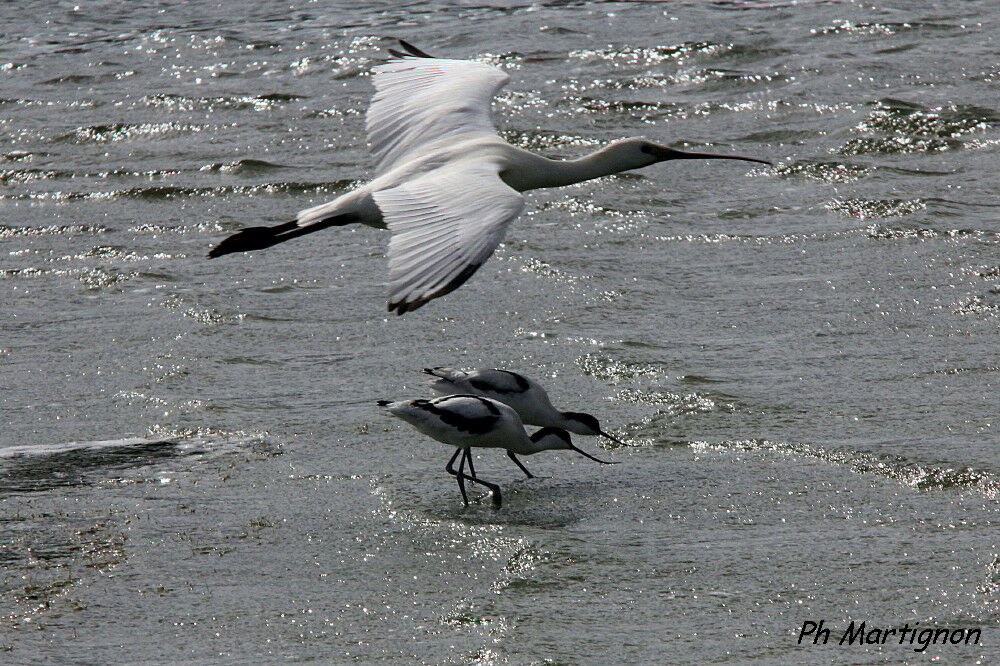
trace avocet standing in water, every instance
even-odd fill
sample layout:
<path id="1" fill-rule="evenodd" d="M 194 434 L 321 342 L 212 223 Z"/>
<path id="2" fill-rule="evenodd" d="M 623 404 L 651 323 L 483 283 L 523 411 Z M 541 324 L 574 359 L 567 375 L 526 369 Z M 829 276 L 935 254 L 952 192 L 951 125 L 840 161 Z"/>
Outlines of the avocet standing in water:
<path id="1" fill-rule="evenodd" d="M 377 162 L 375 179 L 334 200 L 299 212 L 296 220 L 269 227 L 249 227 L 225 239 L 209 252 L 209 257 L 261 249 L 330 227 L 358 223 L 390 230 L 388 311 L 403 315 L 463 285 L 491 255 L 525 205 L 524 191 L 564 186 L 665 161 L 683 159 L 728 159 L 770 164 L 767 160 L 750 157 L 682 151 L 641 138 L 622 139 L 579 159 L 562 161 L 546 158 L 509 144 L 496 133 L 491 116 L 491 99 L 509 80 L 507 73 L 493 66 L 475 61 L 434 58 L 401 40 L 405 53 L 389 50 L 395 59 L 372 68 L 376 92 L 366 115 L 367 140 Z"/>
<path id="2" fill-rule="evenodd" d="M 529 436 L 516 412 L 506 404 L 480 396 L 468 395 L 450 395 L 429 400 L 421 399 L 398 401 L 378 401 L 379 406 L 385 406 L 395 416 L 409 423 L 419 431 L 439 441 L 456 447 L 456 451 L 446 466 L 446 471 L 456 477 L 465 505 L 469 504 L 465 486 L 466 480 L 483 485 L 491 490 L 494 505 L 499 508 L 502 503 L 499 485 L 477 478 L 471 454 L 471 447 L 504 448 L 509 456 L 530 478 L 531 475 L 515 455 L 529 455 L 546 450 L 572 450 L 603 464 L 615 464 L 592 456 L 573 445 L 569 433 L 559 428 L 544 428 Z M 458 457 L 461 456 L 457 472 L 453 466 Z M 469 473 L 464 472 L 466 463 L 469 467 Z"/>
<path id="3" fill-rule="evenodd" d="M 591 436 L 603 436 L 621 445 L 625 443 L 601 429 L 598 419 L 588 413 L 562 412 L 553 406 L 545 390 L 536 382 L 517 373 L 496 369 L 484 369 L 464 371 L 444 367 L 426 368 L 422 372 L 438 378 L 430 383 L 431 389 L 440 395 L 459 394 L 469 394 L 482 396 L 505 403 L 515 410 L 524 424 L 560 428 L 576 434 Z"/>

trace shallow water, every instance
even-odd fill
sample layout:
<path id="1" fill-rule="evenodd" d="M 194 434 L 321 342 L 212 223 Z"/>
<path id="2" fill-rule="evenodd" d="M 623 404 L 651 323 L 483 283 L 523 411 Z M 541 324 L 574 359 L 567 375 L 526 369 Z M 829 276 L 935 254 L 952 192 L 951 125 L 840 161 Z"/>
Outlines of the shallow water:
<path id="1" fill-rule="evenodd" d="M 747 660 L 876 663 L 997 661 L 1000 546 L 997 542 L 1000 241 L 997 152 L 1000 141 L 1000 12 L 992 2 L 914 2 L 880 10 L 857 2 L 506 3 L 473 3 L 82 3 L 6 5 L 0 51 L 0 288 L 2 587 L 0 643 L 5 663 L 280 663 L 739 663 Z M 551 156 L 570 157 L 624 135 L 773 159 L 774 169 L 738 163 L 670 164 L 534 195 L 507 242 L 464 288 L 401 319 L 384 314 L 386 234 L 367 228 L 337 229 L 257 254 L 205 261 L 208 247 L 245 224 L 280 222 L 366 178 L 369 162 L 361 129 L 371 86 L 366 73 L 397 35 L 441 56 L 485 58 L 513 75 L 494 110 L 505 138 Z M 611 468 L 552 452 L 527 459 L 531 481 L 496 452 L 478 455 L 478 471 L 504 488 L 506 504 L 497 512 L 481 493 L 467 510 L 443 468 L 450 452 L 376 409 L 375 399 L 426 395 L 420 368 L 431 365 L 514 368 L 543 381 L 563 409 L 593 412 L 627 447 L 578 438 L 578 444 L 622 463 Z M 981 646 L 834 646 L 851 618 L 886 628 L 912 624 L 984 629 Z M 828 646 L 795 645 L 802 622 L 824 619 L 836 632 Z"/>

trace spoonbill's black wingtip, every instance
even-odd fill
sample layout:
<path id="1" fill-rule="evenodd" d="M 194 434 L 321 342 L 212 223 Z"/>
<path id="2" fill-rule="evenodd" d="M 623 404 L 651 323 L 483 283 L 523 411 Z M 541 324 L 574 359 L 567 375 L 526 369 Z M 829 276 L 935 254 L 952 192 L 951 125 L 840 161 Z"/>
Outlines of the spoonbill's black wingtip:
<path id="1" fill-rule="evenodd" d="M 379 406 L 388 406 L 393 401 L 387 400 L 378 400 L 376 404 Z"/>
<path id="2" fill-rule="evenodd" d="M 416 57 L 427 58 L 433 58 L 435 57 L 414 46 L 408 42 L 402 39 L 398 39 L 399 44 L 410 54 Z"/>

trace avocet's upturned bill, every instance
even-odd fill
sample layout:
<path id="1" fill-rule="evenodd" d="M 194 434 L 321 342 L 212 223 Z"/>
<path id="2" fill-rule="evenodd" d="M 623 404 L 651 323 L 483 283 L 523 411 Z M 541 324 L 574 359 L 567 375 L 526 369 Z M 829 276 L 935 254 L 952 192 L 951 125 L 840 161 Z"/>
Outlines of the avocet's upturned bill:
<path id="1" fill-rule="evenodd" d="M 496 369 L 484 369 L 464 371 L 444 367 L 424 368 L 423 372 L 437 378 L 430 382 L 431 389 L 440 395 L 463 394 L 479 395 L 505 403 L 516 411 L 524 424 L 540 426 L 561 428 L 575 434 L 591 436 L 603 436 L 623 446 L 622 441 L 602 430 L 597 418 L 587 413 L 563 412 L 554 408 L 545 390 L 536 382 L 517 373 Z"/>
<path id="2" fill-rule="evenodd" d="M 499 508 L 501 504 L 501 492 L 499 485 L 477 478 L 471 455 L 471 447 L 506 448 L 509 457 L 530 477 L 532 476 L 515 455 L 529 455 L 546 450 L 572 450 L 603 464 L 615 464 L 595 457 L 573 445 L 569 433 L 559 428 L 543 428 L 529 436 L 516 412 L 506 404 L 480 396 L 468 395 L 452 395 L 429 400 L 379 401 L 378 405 L 386 407 L 395 416 L 405 421 L 424 434 L 443 443 L 456 447 L 456 451 L 446 466 L 446 471 L 456 477 L 465 505 L 469 504 L 465 486 L 465 480 L 483 485 L 491 490 L 494 505 Z M 452 467 L 461 454 L 458 471 Z M 466 463 L 469 467 L 469 473 L 464 472 Z"/>
<path id="3" fill-rule="evenodd" d="M 390 230 L 388 310 L 402 315 L 458 288 L 489 258 L 525 205 L 524 191 L 559 187 L 675 159 L 728 159 L 770 164 L 767 160 L 742 156 L 685 152 L 641 138 L 623 139 L 579 159 L 563 161 L 548 159 L 507 143 L 497 133 L 491 117 L 491 99 L 510 78 L 501 69 L 481 62 L 435 58 L 401 40 L 405 53 L 389 50 L 394 59 L 373 68 L 374 95 L 366 116 L 368 142 L 376 161 L 376 178 L 332 201 L 299 212 L 295 221 L 268 227 L 249 227 L 227 238 L 210 251 L 208 257 L 266 248 L 328 227 L 357 223 Z"/>

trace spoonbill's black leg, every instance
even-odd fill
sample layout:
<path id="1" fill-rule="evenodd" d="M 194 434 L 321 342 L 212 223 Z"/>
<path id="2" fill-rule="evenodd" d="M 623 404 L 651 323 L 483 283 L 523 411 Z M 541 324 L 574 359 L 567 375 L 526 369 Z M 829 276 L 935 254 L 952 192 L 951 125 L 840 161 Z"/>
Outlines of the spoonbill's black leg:
<path id="1" fill-rule="evenodd" d="M 527 478 L 533 478 L 533 476 L 526 468 L 516 456 L 512 451 L 508 451 L 508 457 L 526 474 Z"/>

